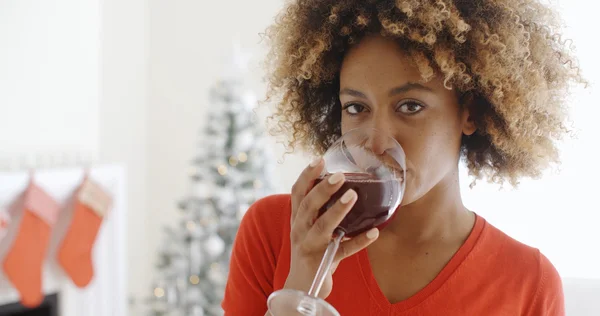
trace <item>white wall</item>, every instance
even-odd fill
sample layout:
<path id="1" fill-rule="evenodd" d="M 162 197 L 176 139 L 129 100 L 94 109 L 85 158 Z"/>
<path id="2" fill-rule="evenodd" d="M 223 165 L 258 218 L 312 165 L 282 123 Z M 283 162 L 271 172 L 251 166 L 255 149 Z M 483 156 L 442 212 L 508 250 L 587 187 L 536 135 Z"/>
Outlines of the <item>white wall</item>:
<path id="1" fill-rule="evenodd" d="M 127 218 L 128 226 L 127 242 L 128 256 L 128 281 L 129 293 L 136 295 L 146 294 L 149 283 L 148 279 L 151 272 L 151 265 L 150 261 L 153 256 L 148 246 L 148 237 L 155 234 L 146 223 L 153 217 L 146 206 L 149 205 L 147 185 L 148 157 L 148 128 L 147 121 L 149 60 L 148 53 L 149 34 L 148 2 L 144 0 L 102 0 L 102 10 L 101 99 L 98 116 L 99 124 L 99 160 L 103 162 L 122 162 L 127 166 L 128 214 Z"/>
<path id="2" fill-rule="evenodd" d="M 100 25 L 97 1 L 63 0 L 59 1 L 5 0 L 0 3 L 0 162 L 5 157 L 17 157 L 27 153 L 76 153 L 96 154 L 98 145 L 99 50 L 100 44 L 99 39 Z"/>

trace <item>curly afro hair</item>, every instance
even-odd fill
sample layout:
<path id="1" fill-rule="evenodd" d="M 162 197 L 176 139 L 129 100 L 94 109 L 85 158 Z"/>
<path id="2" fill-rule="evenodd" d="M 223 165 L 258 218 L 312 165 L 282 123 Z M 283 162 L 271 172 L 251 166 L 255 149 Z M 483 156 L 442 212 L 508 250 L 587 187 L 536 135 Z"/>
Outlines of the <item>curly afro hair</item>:
<path id="1" fill-rule="evenodd" d="M 550 164 L 559 162 L 556 141 L 569 131 L 566 126 L 567 110 L 564 104 L 571 83 L 584 83 L 570 45 L 557 32 L 561 25 L 554 11 L 535 0 L 295 0 L 288 4 L 265 34 L 272 47 L 267 57 L 269 89 L 266 100 L 276 99 L 276 111 L 269 119 L 272 134 L 287 134 L 285 146 L 292 151 L 297 145 L 310 152 L 322 154 L 340 134 L 341 107 L 339 99 L 339 72 L 345 53 L 365 35 L 378 34 L 394 38 L 413 59 L 425 80 L 431 80 L 437 73 L 443 77 L 445 87 L 455 89 L 460 97 L 468 97 L 470 109 L 477 128 L 476 134 L 462 139 L 462 155 L 474 179 L 487 178 L 489 182 L 517 184 L 520 177 L 539 177 Z"/>

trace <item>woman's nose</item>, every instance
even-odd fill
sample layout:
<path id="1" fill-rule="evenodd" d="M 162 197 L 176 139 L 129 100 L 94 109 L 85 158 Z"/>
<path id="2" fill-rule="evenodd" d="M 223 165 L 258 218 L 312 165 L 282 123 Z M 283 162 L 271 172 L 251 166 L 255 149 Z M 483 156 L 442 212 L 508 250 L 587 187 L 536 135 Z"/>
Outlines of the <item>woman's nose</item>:
<path id="1" fill-rule="evenodd" d="M 390 134 L 384 130 L 376 129 L 371 129 L 367 140 L 366 147 L 370 149 L 374 153 L 378 155 L 383 155 L 386 151 L 386 150 L 390 149 L 394 147 L 394 141 Z"/>

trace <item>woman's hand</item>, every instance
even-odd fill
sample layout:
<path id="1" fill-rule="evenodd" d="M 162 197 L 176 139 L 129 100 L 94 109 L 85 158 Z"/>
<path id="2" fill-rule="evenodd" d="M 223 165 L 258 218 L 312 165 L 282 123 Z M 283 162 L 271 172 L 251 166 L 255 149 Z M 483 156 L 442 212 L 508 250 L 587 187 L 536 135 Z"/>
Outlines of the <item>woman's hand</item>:
<path id="1" fill-rule="evenodd" d="M 357 193 L 351 189 L 345 192 L 339 200 L 321 216 L 317 218 L 319 210 L 341 187 L 345 180 L 344 176 L 341 172 L 329 176 L 315 186 L 315 181 L 323 170 L 323 162 L 321 158 L 310 164 L 301 174 L 293 186 L 291 198 L 292 205 L 291 224 L 291 260 L 290 271 L 284 287 L 290 289 L 295 289 L 308 292 L 328 244 L 336 228 L 353 206 L 357 199 Z M 377 239 L 379 231 L 375 228 L 367 232 L 342 242 L 337 252 L 331 269 L 319 293 L 319 297 L 324 299 L 332 292 L 332 275 L 341 260 L 354 254 L 366 247 Z"/>

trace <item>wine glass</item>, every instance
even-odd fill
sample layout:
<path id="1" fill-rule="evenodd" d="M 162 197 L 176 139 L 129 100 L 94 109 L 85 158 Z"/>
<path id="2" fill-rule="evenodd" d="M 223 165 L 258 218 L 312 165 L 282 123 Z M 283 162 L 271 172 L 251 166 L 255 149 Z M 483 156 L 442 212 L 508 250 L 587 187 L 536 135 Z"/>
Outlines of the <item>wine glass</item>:
<path id="1" fill-rule="evenodd" d="M 319 211 L 319 216 L 325 212 L 349 189 L 355 190 L 358 197 L 355 204 L 336 229 L 326 250 L 308 294 L 297 290 L 285 289 L 274 292 L 269 296 L 267 304 L 270 312 L 273 316 L 301 315 L 306 316 L 340 316 L 334 307 L 322 299 L 318 298 L 318 294 L 332 264 L 340 243 L 343 237 L 353 237 L 374 227 L 383 228 L 391 219 L 399 206 L 404 194 L 406 174 L 406 158 L 403 149 L 396 140 L 373 128 L 358 128 L 349 131 L 341 136 L 336 142 L 329 147 L 323 157 L 325 166 L 321 175 L 317 180 L 315 184 L 323 180 L 326 176 L 334 173 L 341 172 L 345 174 L 345 181 L 343 185 Z"/>

